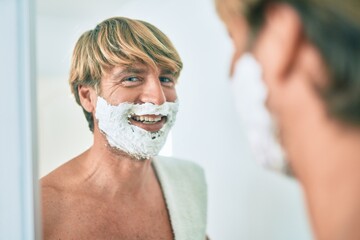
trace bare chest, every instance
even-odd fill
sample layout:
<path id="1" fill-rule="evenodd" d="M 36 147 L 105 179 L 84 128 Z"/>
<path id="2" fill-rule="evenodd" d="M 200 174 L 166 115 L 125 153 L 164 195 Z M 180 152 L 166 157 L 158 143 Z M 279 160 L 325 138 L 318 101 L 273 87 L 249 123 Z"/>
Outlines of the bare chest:
<path id="1" fill-rule="evenodd" d="M 167 240 L 174 239 L 169 216 L 166 208 L 147 208 L 144 206 L 137 207 L 133 206 L 125 208 L 123 207 L 115 208 L 112 206 L 105 206 L 97 207 L 86 204 L 82 206 L 78 206 L 75 210 L 69 209 L 64 211 L 52 235 L 57 239 L 120 239 L 125 240 L 130 239 L 155 240 Z M 51 237 L 47 239 L 52 239 Z"/>

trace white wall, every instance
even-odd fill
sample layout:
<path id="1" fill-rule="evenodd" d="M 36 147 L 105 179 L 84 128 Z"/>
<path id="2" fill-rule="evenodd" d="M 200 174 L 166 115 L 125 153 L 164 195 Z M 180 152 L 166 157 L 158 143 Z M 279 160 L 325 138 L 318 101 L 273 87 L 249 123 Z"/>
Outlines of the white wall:
<path id="1" fill-rule="evenodd" d="M 35 85 L 34 30 L 34 2 L 30 0 L 15 1 L 11 0 L 0 0 L 0 27 L 2 34 L 0 38 L 0 82 L 2 89 L 0 96 L 0 151 L 1 155 L 0 162 L 0 239 L 19 240 L 29 240 L 40 239 L 39 218 L 37 200 L 37 163 L 37 147 Z"/>
<path id="2" fill-rule="evenodd" d="M 190 159 L 202 165 L 206 171 L 209 189 L 209 202 L 208 231 L 211 239 L 230 240 L 242 239 L 257 240 L 302 240 L 311 239 L 301 192 L 296 182 L 263 170 L 252 161 L 242 130 L 237 121 L 228 85 L 228 69 L 231 52 L 231 45 L 224 28 L 217 17 L 211 0 L 133 0 L 111 5 L 107 10 L 86 14 L 86 9 L 70 16 L 68 11 L 62 11 L 52 14 L 43 10 L 39 11 L 37 36 L 38 40 L 39 89 L 40 153 L 40 171 L 42 175 L 78 154 L 90 146 L 92 138 L 81 110 L 72 98 L 67 83 L 67 76 L 71 51 L 76 40 L 82 32 L 91 28 L 106 18 L 119 15 L 146 20 L 157 26 L 169 36 L 179 51 L 184 63 L 184 69 L 181 75 L 178 91 L 181 104 L 177 123 L 173 131 L 173 152 L 174 156 Z M 106 4 L 108 1 L 98 1 L 99 6 Z M 97 8 L 94 0 L 90 8 Z M 69 6 L 74 13 L 74 6 Z"/>

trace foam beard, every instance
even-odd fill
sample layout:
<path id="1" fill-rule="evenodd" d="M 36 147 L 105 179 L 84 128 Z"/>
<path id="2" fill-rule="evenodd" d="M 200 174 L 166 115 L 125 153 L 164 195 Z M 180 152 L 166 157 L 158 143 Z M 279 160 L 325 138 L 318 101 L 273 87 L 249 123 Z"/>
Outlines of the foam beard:
<path id="1" fill-rule="evenodd" d="M 115 106 L 109 104 L 102 97 L 98 96 L 95 116 L 98 121 L 99 128 L 106 138 L 110 146 L 122 151 L 139 160 L 144 159 L 148 159 L 157 155 L 165 143 L 168 134 L 175 121 L 179 105 L 178 101 L 174 102 L 167 102 L 161 105 L 155 105 L 151 103 L 137 104 L 129 103 L 125 102 Z M 150 132 L 131 124 L 129 119 L 133 115 L 159 115 L 166 116 L 167 120 L 162 128 L 156 132 Z"/>
<path id="2" fill-rule="evenodd" d="M 231 82 L 237 112 L 244 126 L 255 161 L 266 168 L 280 172 L 291 176 L 291 170 L 284 151 L 277 138 L 277 126 L 270 113 L 265 105 L 267 94 L 267 89 L 262 78 L 262 68 L 251 54 L 246 54 L 236 62 L 234 77 Z"/>

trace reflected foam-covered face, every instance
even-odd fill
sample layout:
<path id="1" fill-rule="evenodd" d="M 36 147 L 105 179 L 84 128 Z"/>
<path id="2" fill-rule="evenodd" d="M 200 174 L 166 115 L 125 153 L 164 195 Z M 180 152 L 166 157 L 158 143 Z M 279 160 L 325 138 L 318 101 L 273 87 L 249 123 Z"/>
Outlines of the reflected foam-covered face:
<path id="1" fill-rule="evenodd" d="M 131 156 L 139 160 L 144 159 L 148 159 L 157 155 L 165 143 L 168 134 L 175 121 L 179 105 L 178 102 L 167 102 L 161 105 L 155 105 L 151 103 L 138 104 L 128 103 L 121 103 L 115 106 L 109 104 L 102 97 L 98 97 L 95 116 L 98 121 L 99 128 L 106 138 L 110 146 L 125 152 Z M 151 129 L 151 131 L 141 127 L 143 125 Z M 132 124 L 132 122 L 138 122 L 139 126 Z"/>
<path id="2" fill-rule="evenodd" d="M 142 64 L 135 64 L 130 66 L 118 66 L 105 73 L 101 81 L 101 96 L 97 96 L 95 115 L 100 130 L 105 136 L 110 146 L 123 151 L 137 159 L 147 159 L 155 156 L 158 154 L 165 142 L 168 134 L 175 121 L 178 105 L 175 87 L 176 79 L 174 74 L 165 69 L 154 69 Z"/>

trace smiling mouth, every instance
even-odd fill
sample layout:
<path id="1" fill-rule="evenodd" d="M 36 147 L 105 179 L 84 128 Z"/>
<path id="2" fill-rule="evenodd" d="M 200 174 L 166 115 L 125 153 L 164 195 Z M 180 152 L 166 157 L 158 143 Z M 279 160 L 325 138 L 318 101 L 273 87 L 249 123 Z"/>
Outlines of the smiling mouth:
<path id="1" fill-rule="evenodd" d="M 167 120 L 167 116 L 159 115 L 136 115 L 132 114 L 128 116 L 129 124 L 137 126 L 146 130 L 150 132 L 156 132 L 160 130 L 163 127 Z"/>

